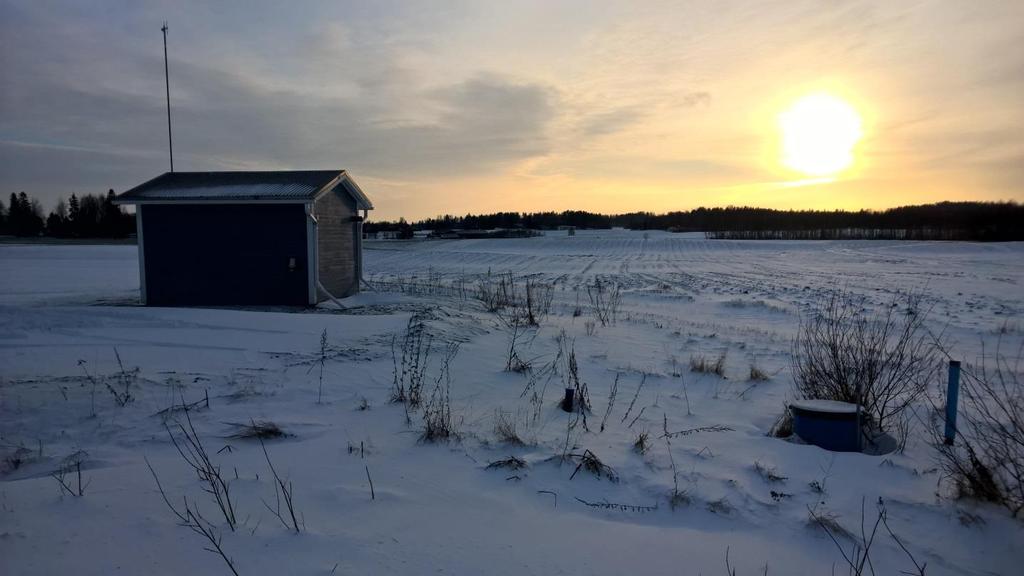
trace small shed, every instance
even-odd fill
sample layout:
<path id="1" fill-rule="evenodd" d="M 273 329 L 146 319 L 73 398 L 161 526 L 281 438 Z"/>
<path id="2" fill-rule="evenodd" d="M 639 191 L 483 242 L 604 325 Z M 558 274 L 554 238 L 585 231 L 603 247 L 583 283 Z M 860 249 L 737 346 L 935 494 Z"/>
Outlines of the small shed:
<path id="1" fill-rule="evenodd" d="M 119 195 L 114 203 L 135 205 L 142 304 L 161 306 L 190 305 L 313 305 L 324 300 L 349 296 L 359 291 L 362 274 L 362 223 L 373 204 L 345 170 L 305 171 L 167 172 Z"/>

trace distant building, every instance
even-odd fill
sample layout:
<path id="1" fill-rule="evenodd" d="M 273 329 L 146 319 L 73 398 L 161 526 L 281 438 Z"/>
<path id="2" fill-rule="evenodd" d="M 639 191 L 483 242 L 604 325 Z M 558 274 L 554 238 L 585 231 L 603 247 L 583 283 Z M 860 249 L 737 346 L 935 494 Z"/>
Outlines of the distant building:
<path id="1" fill-rule="evenodd" d="M 362 223 L 373 204 L 345 170 L 316 171 L 238 172 L 168 172 L 119 195 L 114 203 L 136 205 L 141 297 L 143 304 L 162 306 L 187 305 L 312 305 L 332 297 L 346 297 L 359 291 L 362 272 Z"/>
<path id="2" fill-rule="evenodd" d="M 383 230 L 364 234 L 364 239 L 385 240 L 397 240 L 402 238 L 402 232 L 395 230 Z"/>

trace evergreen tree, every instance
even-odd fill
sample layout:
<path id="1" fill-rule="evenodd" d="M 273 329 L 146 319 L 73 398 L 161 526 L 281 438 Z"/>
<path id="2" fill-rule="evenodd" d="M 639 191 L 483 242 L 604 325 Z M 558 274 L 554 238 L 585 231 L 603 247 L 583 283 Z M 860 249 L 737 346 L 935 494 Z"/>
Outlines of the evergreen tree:
<path id="1" fill-rule="evenodd" d="M 29 199 L 24 191 L 17 195 L 11 194 L 11 206 L 8 218 L 10 231 L 17 236 L 37 236 L 43 229 L 44 224 L 41 209 L 37 201 Z"/>
<path id="2" fill-rule="evenodd" d="M 69 201 L 67 223 L 67 232 L 73 235 L 77 232 L 78 223 L 80 214 L 80 204 L 77 196 L 73 193 L 71 196 Z"/>
<path id="3" fill-rule="evenodd" d="M 7 210 L 2 200 L 0 200 L 0 234 L 7 234 Z"/>

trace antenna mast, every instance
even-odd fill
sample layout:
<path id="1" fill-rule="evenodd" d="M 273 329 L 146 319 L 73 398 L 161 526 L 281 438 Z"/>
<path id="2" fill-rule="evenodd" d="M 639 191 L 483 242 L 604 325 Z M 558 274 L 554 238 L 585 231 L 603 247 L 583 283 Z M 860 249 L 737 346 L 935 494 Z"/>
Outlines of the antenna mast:
<path id="1" fill-rule="evenodd" d="M 170 160 L 170 171 L 174 172 L 173 153 L 173 147 L 171 129 L 171 119 L 169 93 L 169 78 L 167 54 L 167 34 L 168 28 L 166 20 L 161 29 L 163 34 L 165 69 L 165 83 L 167 108 L 168 136 Z"/>

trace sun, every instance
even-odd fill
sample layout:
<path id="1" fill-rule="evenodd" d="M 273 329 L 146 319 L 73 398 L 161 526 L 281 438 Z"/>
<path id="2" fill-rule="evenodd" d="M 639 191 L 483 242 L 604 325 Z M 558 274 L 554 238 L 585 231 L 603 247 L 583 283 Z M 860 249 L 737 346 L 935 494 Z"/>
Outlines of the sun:
<path id="1" fill-rule="evenodd" d="M 809 176 L 818 177 L 832 176 L 850 167 L 854 161 L 854 148 L 862 136 L 862 124 L 860 116 L 852 106 L 840 98 L 824 93 L 817 93 L 802 97 L 779 115 L 782 143 L 782 163 L 787 167 Z"/>

